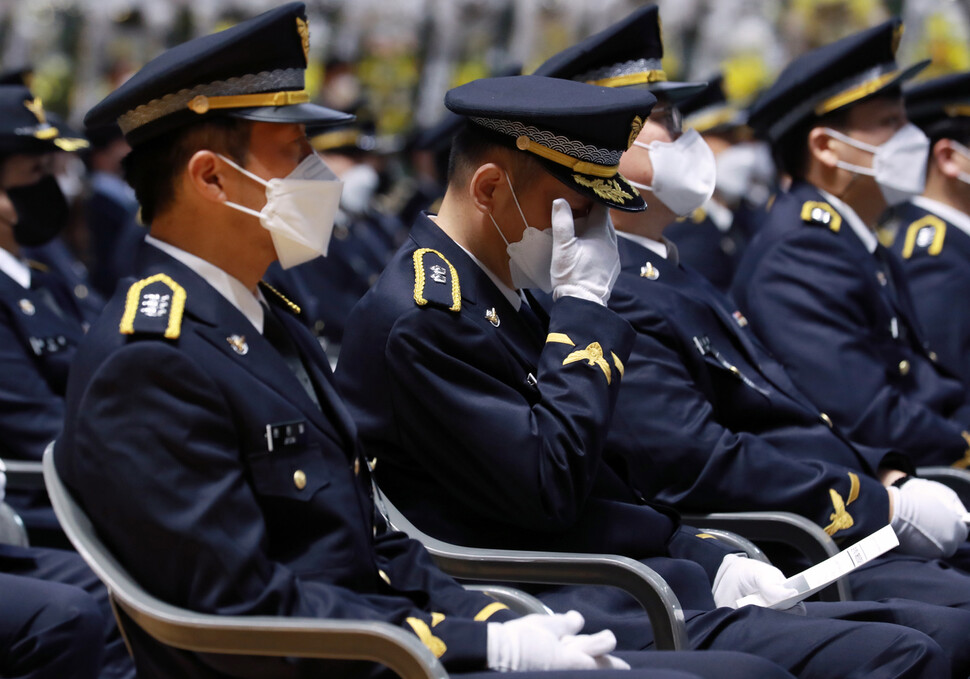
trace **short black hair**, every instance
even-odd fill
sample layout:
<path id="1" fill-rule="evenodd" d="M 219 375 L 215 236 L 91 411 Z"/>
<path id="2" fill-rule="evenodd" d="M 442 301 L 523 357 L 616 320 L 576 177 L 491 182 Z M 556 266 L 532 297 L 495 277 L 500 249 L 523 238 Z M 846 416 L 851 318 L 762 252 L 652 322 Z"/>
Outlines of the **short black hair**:
<path id="1" fill-rule="evenodd" d="M 175 195 L 176 179 L 196 152 L 205 149 L 224 154 L 241 165 L 245 163 L 250 141 L 251 122 L 226 116 L 212 118 L 167 132 L 136 146 L 122 161 L 125 179 L 134 190 L 141 208 L 142 221 L 149 225 L 155 216 L 165 211 L 171 204 Z"/>
<path id="2" fill-rule="evenodd" d="M 933 148 L 937 142 L 943 139 L 950 139 L 966 146 L 970 146 L 970 118 L 964 117 L 946 117 L 927 124 L 922 125 L 924 133 L 930 138 L 930 156 L 932 160 Z"/>
<path id="3" fill-rule="evenodd" d="M 538 161 L 524 152 L 513 149 L 504 143 L 497 133 L 475 124 L 466 122 L 453 139 L 448 163 L 447 178 L 448 185 L 468 182 L 476 170 L 498 151 L 504 152 L 509 159 L 511 165 L 510 169 L 516 186 L 523 189 L 528 188 L 538 172 L 546 172 Z"/>
<path id="4" fill-rule="evenodd" d="M 841 131 L 847 126 L 850 107 L 845 107 L 819 117 L 814 117 L 795 126 L 781 137 L 772 147 L 775 163 L 780 170 L 790 175 L 794 181 L 803 179 L 808 167 L 808 138 L 811 130 L 817 127 L 829 127 Z"/>

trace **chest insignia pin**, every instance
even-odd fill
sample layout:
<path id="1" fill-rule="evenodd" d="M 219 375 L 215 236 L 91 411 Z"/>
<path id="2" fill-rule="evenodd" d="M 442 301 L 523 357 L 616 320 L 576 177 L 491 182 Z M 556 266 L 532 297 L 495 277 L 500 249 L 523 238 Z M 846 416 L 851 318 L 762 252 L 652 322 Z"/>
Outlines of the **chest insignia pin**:
<path id="1" fill-rule="evenodd" d="M 249 348 L 244 336 L 234 334 L 226 338 L 227 341 L 233 350 L 239 355 L 247 355 Z"/>
<path id="2" fill-rule="evenodd" d="M 485 313 L 485 318 L 495 327 L 499 327 L 501 322 L 497 313 L 494 307 L 489 309 Z"/>

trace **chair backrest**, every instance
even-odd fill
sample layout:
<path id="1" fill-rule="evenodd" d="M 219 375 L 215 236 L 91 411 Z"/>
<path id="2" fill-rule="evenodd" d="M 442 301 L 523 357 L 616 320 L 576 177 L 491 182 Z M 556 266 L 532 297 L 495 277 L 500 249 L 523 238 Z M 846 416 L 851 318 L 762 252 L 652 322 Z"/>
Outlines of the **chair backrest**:
<path id="1" fill-rule="evenodd" d="M 29 541 L 26 529 L 20 516 L 8 505 L 4 502 L 0 502 L 0 544 L 8 544 L 23 547 L 29 546 Z"/>
<path id="2" fill-rule="evenodd" d="M 445 679 L 449 676 L 433 653 L 413 634 L 387 623 L 355 620 L 328 620 L 258 616 L 221 616 L 198 613 L 170 605 L 151 595 L 136 582 L 99 539 L 89 518 L 77 503 L 58 475 L 54 462 L 53 443 L 45 451 L 43 463 L 44 476 L 53 508 L 65 533 L 78 552 L 108 589 L 113 601 L 144 631 L 162 644 L 189 651 L 249 655 L 322 658 L 372 661 L 385 665 L 406 679 Z"/>

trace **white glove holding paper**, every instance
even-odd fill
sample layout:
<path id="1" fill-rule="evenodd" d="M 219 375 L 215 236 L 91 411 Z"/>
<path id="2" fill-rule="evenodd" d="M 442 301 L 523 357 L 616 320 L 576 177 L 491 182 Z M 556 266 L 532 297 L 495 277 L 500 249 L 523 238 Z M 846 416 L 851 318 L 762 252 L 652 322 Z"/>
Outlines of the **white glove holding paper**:
<path id="1" fill-rule="evenodd" d="M 556 199 L 552 205 L 553 250 L 551 272 L 554 301 L 563 296 L 571 296 L 606 305 L 620 271 L 617 238 L 607 206 L 595 202 L 587 217 L 574 221 L 571 208 L 565 199 Z"/>
<path id="2" fill-rule="evenodd" d="M 719 607 L 738 608 L 738 600 L 753 594 L 759 594 L 764 601 L 782 601 L 798 594 L 797 590 L 785 585 L 786 577 L 779 569 L 769 564 L 737 554 L 728 554 L 722 561 L 714 581 L 713 594 L 715 604 Z"/>
<path id="3" fill-rule="evenodd" d="M 939 558 L 951 556 L 960 544 L 967 539 L 968 529 L 962 518 L 968 511 L 954 491 L 940 483 L 924 479 L 912 478 L 900 488 L 891 486 L 887 488 L 893 503 L 893 514 L 890 524 L 898 536 L 900 552 L 928 558 Z"/>
<path id="4" fill-rule="evenodd" d="M 608 654 L 615 649 L 616 639 L 612 632 L 605 630 L 592 635 L 578 634 L 586 623 L 578 611 L 570 611 L 564 614 L 546 615 L 534 614 L 501 623 L 489 623 L 487 630 L 487 664 L 490 669 L 500 671 L 582 670 L 603 668 L 614 669 L 629 669 L 629 665 L 620 659 Z"/>

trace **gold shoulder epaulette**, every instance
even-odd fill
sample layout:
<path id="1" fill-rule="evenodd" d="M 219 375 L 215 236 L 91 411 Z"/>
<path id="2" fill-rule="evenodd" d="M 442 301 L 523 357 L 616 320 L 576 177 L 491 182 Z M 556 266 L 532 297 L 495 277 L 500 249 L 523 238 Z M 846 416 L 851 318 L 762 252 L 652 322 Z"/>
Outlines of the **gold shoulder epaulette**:
<path id="1" fill-rule="evenodd" d="M 415 277 L 413 298 L 418 306 L 426 306 L 430 303 L 456 312 L 461 310 L 461 296 L 458 275 L 453 265 L 439 251 L 429 248 L 422 248 L 414 251 L 413 258 Z"/>
<path id="2" fill-rule="evenodd" d="M 260 281 L 258 285 L 265 295 L 279 305 L 298 316 L 303 312 L 300 306 L 290 300 L 277 289 L 265 281 Z"/>
<path id="3" fill-rule="evenodd" d="M 935 256 L 941 252 L 944 242 L 946 230 L 946 222 L 934 215 L 928 214 L 908 225 L 902 255 L 903 259 L 909 259 L 917 248 L 925 250 L 928 255 Z"/>
<path id="4" fill-rule="evenodd" d="M 820 201 L 806 201 L 803 205 L 801 211 L 801 218 L 805 223 L 822 226 L 826 226 L 835 233 L 839 232 L 842 222 L 841 215 L 830 204 Z"/>
<path id="5" fill-rule="evenodd" d="M 138 334 L 161 335 L 168 339 L 175 339 L 179 338 L 186 297 L 185 289 L 166 274 L 157 274 L 136 282 L 128 290 L 125 308 L 119 328 L 121 334 L 131 335 Z"/>

